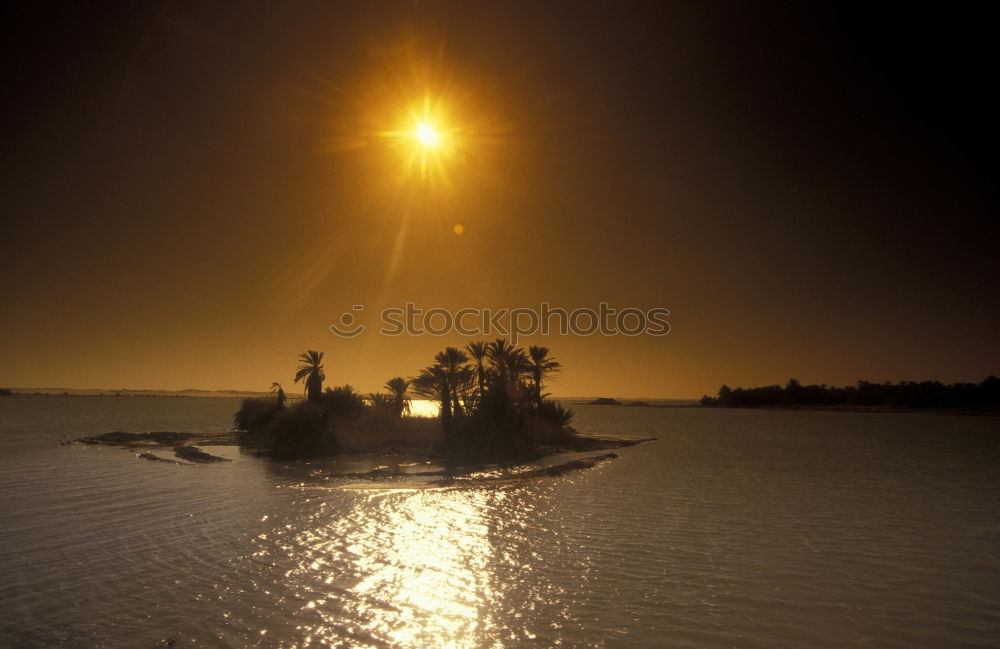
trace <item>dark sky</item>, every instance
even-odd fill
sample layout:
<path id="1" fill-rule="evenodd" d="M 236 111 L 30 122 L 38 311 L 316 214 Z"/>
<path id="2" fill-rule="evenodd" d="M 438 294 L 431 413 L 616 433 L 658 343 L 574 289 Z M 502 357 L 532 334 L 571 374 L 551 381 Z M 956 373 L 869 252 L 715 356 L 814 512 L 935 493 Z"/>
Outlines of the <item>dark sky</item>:
<path id="1" fill-rule="evenodd" d="M 50 3 L 5 4 L 3 23 L 4 146 L 2 159 L 0 265 L 5 284 L 0 332 L 0 385 L 265 389 L 273 379 L 289 382 L 297 352 L 309 348 L 327 350 L 329 379 L 371 391 L 396 374 L 413 375 L 443 345 L 469 342 L 461 336 L 337 339 L 326 328 L 355 303 L 369 312 L 410 301 L 426 307 L 565 306 L 669 307 L 672 330 L 667 337 L 535 337 L 524 342 L 549 345 L 567 368 L 555 393 L 689 397 L 734 384 L 920 379 L 974 380 L 1000 371 L 995 155 L 997 102 L 991 97 L 996 68 L 987 16 L 958 4 L 936 9 L 710 3 L 504 3 L 426 2 Z M 376 137 L 421 96 L 433 96 L 465 139 L 461 154 L 443 161 L 436 182 L 417 185 L 404 179 L 400 158 Z"/>

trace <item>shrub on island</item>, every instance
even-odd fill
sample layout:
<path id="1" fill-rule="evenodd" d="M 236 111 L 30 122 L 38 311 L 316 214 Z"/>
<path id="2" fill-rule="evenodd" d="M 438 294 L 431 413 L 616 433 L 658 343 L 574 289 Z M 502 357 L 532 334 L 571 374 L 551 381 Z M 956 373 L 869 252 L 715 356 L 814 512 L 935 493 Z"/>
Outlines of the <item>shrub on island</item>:
<path id="1" fill-rule="evenodd" d="M 277 457 L 310 457 L 339 452 L 340 446 L 336 429 L 340 422 L 357 418 L 365 411 L 364 399 L 350 386 L 346 385 L 332 389 L 328 388 L 315 400 L 306 400 L 289 407 L 279 404 L 277 400 L 268 398 L 257 398 L 245 399 L 234 417 L 234 424 L 237 429 L 237 439 L 241 447 L 252 452 Z"/>
<path id="2" fill-rule="evenodd" d="M 567 425 L 574 414 L 555 402 L 546 400 L 540 408 L 527 408 L 511 400 L 503 398 L 495 399 L 488 395 L 472 414 L 454 419 L 445 425 L 443 450 L 447 455 L 461 458 L 499 460 L 537 456 L 549 451 L 571 445 L 576 436 L 575 431 Z"/>

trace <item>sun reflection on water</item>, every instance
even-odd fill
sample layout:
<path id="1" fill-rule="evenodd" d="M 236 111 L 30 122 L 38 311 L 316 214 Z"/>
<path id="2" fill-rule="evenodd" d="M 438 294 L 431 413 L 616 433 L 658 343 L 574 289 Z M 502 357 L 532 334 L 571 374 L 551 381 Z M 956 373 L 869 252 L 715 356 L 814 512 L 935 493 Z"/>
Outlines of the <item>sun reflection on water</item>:
<path id="1" fill-rule="evenodd" d="M 490 614 L 490 602 L 496 599 L 488 576 L 493 552 L 485 512 L 499 494 L 477 491 L 419 489 L 375 491 L 365 494 L 349 516 L 300 531 L 289 549 L 297 549 L 298 559 L 285 577 L 296 584 L 304 602 L 301 619 L 317 622 L 297 628 L 305 646 L 340 646 L 346 635 L 352 647 L 460 648 L 482 646 L 485 638 L 495 637 L 495 625 Z"/>

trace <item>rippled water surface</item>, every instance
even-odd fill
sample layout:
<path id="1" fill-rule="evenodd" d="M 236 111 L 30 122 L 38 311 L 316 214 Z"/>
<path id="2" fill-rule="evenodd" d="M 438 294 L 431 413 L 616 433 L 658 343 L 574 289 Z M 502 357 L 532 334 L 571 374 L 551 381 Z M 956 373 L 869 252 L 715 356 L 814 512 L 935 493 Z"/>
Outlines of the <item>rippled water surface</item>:
<path id="1" fill-rule="evenodd" d="M 114 430 L 224 430 L 237 402 L 223 399 L 12 397 L 0 401 L 0 647 L 148 648 L 169 637 L 182 647 L 875 647 L 998 647 L 1000 635 L 1000 419 L 982 417 L 576 406 L 578 429 L 606 434 L 656 435 L 660 441 L 619 451 L 620 458 L 588 470 L 507 489 L 412 489 L 348 484 L 321 477 L 339 462 L 277 463 L 215 448 L 235 461 L 221 465 L 179 466 L 140 460 L 127 450 L 57 445 L 59 439 Z"/>

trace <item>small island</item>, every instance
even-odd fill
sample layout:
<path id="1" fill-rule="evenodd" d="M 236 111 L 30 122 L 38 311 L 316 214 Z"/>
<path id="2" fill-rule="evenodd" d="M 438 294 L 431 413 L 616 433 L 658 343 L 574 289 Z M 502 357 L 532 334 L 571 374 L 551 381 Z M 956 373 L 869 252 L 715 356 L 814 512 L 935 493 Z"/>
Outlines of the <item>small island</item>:
<path id="1" fill-rule="evenodd" d="M 548 379 L 561 371 L 561 365 L 544 346 L 517 347 L 504 338 L 470 343 L 463 350 L 450 346 L 435 355 L 432 363 L 410 378 L 394 377 L 385 382 L 384 392 L 362 395 L 349 385 L 322 388 L 325 379 L 324 352 L 310 350 L 300 355 L 300 364 L 293 380 L 304 384 L 306 398 L 291 405 L 280 383 L 272 384 L 272 396 L 245 399 L 234 416 L 237 443 L 247 452 L 276 458 L 307 458 L 347 452 L 410 453 L 464 463 L 526 461 L 561 452 L 603 450 L 631 445 L 645 440 L 604 439 L 580 435 L 570 425 L 574 413 L 549 397 L 545 390 Z M 437 417 L 411 415 L 411 404 L 418 398 L 437 405 Z"/>
<path id="2" fill-rule="evenodd" d="M 586 402 L 586 405 L 611 406 L 637 407 L 650 408 L 689 407 L 686 405 L 674 405 L 662 403 L 655 404 L 640 400 L 624 401 L 611 397 L 599 397 Z"/>

